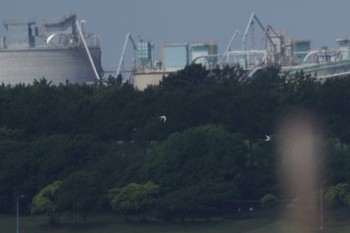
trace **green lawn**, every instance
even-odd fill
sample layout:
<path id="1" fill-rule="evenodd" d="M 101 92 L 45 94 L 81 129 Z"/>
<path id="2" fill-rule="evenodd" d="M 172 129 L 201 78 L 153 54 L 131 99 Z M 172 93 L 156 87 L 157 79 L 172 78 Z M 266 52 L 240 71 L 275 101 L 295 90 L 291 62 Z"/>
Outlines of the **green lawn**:
<path id="1" fill-rule="evenodd" d="M 44 216 L 20 216 L 20 233 L 77 233 L 81 232 L 88 233 L 280 233 L 297 232 L 295 233 L 308 232 L 317 232 L 317 229 L 309 229 L 306 231 L 302 231 L 299 229 L 288 227 L 285 223 L 278 221 L 268 221 L 264 219 L 238 220 L 227 220 L 203 222 L 205 221 L 178 223 L 126 223 L 121 221 L 116 216 L 108 215 L 101 215 L 88 218 L 88 223 L 84 224 L 76 223 L 69 223 L 69 219 L 66 217 L 61 219 L 63 223 L 56 227 L 52 227 L 48 225 L 48 218 Z M 16 216 L 0 215 L 0 233 L 16 233 Z M 345 225 L 339 225 L 331 227 L 326 226 L 324 232 L 341 233 L 350 232 L 350 224 Z"/>

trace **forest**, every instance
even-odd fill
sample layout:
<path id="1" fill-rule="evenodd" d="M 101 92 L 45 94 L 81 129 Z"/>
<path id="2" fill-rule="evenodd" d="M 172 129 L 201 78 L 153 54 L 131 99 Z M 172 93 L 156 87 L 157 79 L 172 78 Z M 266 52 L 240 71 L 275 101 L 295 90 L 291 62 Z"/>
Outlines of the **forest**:
<path id="1" fill-rule="evenodd" d="M 200 65 L 191 65 L 163 79 L 158 86 L 150 86 L 142 91 L 136 90 L 129 82 L 122 82 L 122 77 L 110 77 L 106 80 L 92 85 L 79 85 L 68 82 L 54 86 L 43 77 L 30 85 L 19 84 L 14 86 L 0 85 L 0 213 L 15 213 L 16 201 L 21 201 L 21 211 L 27 214 L 47 214 L 54 225 L 62 213 L 73 212 L 84 221 L 91 212 L 108 211 L 120 214 L 127 219 L 133 216 L 142 219 L 151 216 L 167 220 L 198 216 L 229 215 L 233 206 L 257 203 L 263 198 L 271 205 L 280 198 L 277 169 L 278 161 L 274 136 L 277 124 L 288 113 L 301 110 L 311 112 L 323 127 L 326 139 L 325 154 L 318 158 L 325 164 L 322 170 L 328 192 L 325 197 L 332 206 L 350 205 L 350 117 L 350 77 L 329 79 L 321 82 L 314 76 L 298 73 L 292 77 L 275 67 L 268 67 L 252 79 L 239 67 L 230 67 L 207 69 Z M 272 141 L 266 141 L 266 135 L 271 135 Z M 166 116 L 166 120 L 159 117 Z"/>

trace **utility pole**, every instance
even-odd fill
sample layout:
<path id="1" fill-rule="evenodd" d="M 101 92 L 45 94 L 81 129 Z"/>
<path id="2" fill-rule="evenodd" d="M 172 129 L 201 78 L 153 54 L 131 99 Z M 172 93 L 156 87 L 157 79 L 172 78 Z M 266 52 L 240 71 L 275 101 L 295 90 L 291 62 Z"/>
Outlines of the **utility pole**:
<path id="1" fill-rule="evenodd" d="M 324 181 L 323 180 L 320 184 L 320 230 L 323 231 L 323 185 Z"/>
<path id="2" fill-rule="evenodd" d="M 16 233 L 19 233 L 19 200 L 22 198 L 24 198 L 24 195 L 21 195 L 17 197 L 16 204 Z"/>

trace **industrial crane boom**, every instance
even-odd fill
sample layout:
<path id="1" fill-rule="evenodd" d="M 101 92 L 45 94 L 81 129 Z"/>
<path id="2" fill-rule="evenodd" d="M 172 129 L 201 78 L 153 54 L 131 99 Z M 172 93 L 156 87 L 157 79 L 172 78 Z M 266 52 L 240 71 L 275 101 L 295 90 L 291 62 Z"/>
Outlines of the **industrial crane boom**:
<path id="1" fill-rule="evenodd" d="M 119 61 L 119 65 L 118 65 L 116 73 L 116 78 L 121 72 L 121 68 L 124 62 L 124 58 L 127 45 L 129 40 L 130 40 L 133 46 L 134 50 L 135 53 L 138 49 L 138 48 L 135 42 L 129 32 L 128 32 L 125 40 L 123 48 L 121 57 Z M 136 69 L 136 58 L 134 54 L 134 63 Z"/>

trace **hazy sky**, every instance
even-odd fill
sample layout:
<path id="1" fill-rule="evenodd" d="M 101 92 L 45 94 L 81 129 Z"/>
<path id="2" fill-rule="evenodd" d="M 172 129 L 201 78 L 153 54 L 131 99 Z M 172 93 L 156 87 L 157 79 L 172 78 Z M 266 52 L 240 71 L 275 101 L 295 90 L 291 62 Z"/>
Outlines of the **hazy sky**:
<path id="1" fill-rule="evenodd" d="M 335 41 L 337 37 L 350 35 L 350 0 L 345 0 L 0 0 L 0 19 L 19 17 L 34 17 L 40 27 L 43 17 L 57 17 L 68 11 L 76 12 L 79 19 L 87 20 L 86 31 L 97 33 L 102 39 L 102 63 L 106 65 L 116 65 L 120 58 L 123 45 L 127 32 L 131 33 L 135 40 L 140 36 L 155 43 L 155 56 L 159 58 L 160 50 L 160 41 L 188 41 L 213 40 L 217 42 L 219 47 L 219 52 L 223 52 L 236 29 L 244 32 L 251 14 L 255 12 L 265 26 L 269 24 L 277 31 L 286 31 L 290 37 L 297 39 L 312 39 L 312 48 L 318 48 L 322 46 L 336 47 Z M 5 35 L 5 27 L 1 26 L 0 35 Z M 130 46 L 127 51 L 132 51 Z"/>

